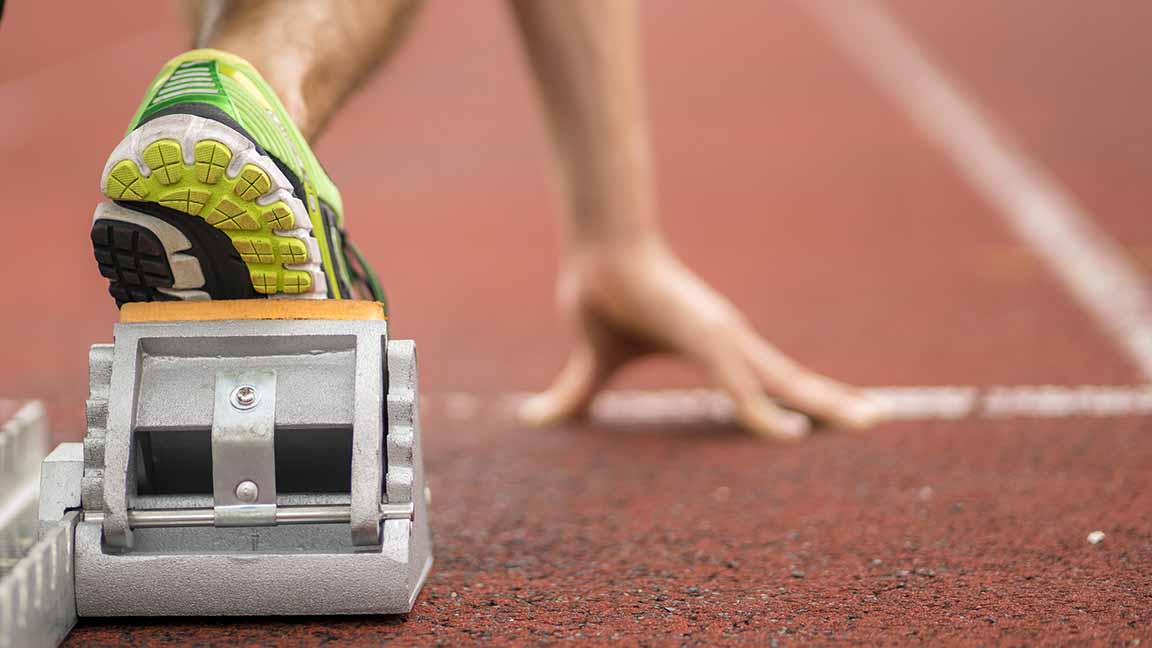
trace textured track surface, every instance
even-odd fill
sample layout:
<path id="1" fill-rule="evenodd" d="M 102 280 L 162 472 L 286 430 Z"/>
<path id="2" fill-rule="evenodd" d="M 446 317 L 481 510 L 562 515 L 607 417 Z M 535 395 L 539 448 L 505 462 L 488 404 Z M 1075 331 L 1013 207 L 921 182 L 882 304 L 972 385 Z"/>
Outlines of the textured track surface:
<path id="1" fill-rule="evenodd" d="M 471 427 L 431 421 L 439 434 L 467 438 L 428 448 L 429 470 L 436 476 L 433 509 L 438 562 L 420 606 L 407 621 L 377 619 L 219 622 L 202 620 L 87 624 L 71 645 L 111 645 L 129 638 L 167 646 L 187 642 L 329 646 L 372 644 L 390 638 L 405 644 L 448 646 L 490 640 L 522 644 L 562 641 L 706 646 L 728 641 L 765 646 L 775 642 L 802 645 L 847 638 L 868 645 L 921 641 L 1033 645 L 1059 637 L 1071 644 L 1093 639 L 1116 642 L 1146 636 L 1152 587 L 1152 539 L 1142 515 L 1152 504 L 1145 482 L 1152 451 L 1145 441 L 1146 421 L 1123 421 L 1104 430 L 1077 423 L 997 423 L 966 431 L 962 425 L 893 426 L 873 438 L 824 436 L 786 453 L 728 430 L 570 429 L 531 435 L 509 428 L 477 434 Z M 1084 537 L 1099 526 L 1110 530 L 1103 544 L 1091 546 Z M 496 448 L 516 447 L 515 461 L 498 462 Z"/>
<path id="2" fill-rule="evenodd" d="M 861 644 L 1148 645 L 1152 623 L 1152 440 L 1147 419 L 978 420 L 890 425 L 867 435 L 827 434 L 801 445 L 767 445 L 715 426 L 526 430 L 507 419 L 450 420 L 432 410 L 424 423 L 438 561 L 422 600 L 409 619 L 208 620 L 84 622 L 68 645 L 458 645 L 490 639 L 671 645 L 856 643 Z M 829 45 L 826 34 L 791 4 L 733 1 L 723 6 L 688 1 L 645 4 L 646 47 L 663 212 L 671 238 L 689 263 L 736 301 L 772 341 L 819 369 L 863 384 L 1135 384 L 1141 376 L 937 150 Z M 547 145 L 508 24 L 497 4 L 430 4 L 399 59 L 339 116 L 317 151 L 345 193 L 351 228 L 391 290 L 394 334 L 418 340 L 425 392 L 468 391 L 483 397 L 544 385 L 565 355 L 567 334 L 551 313 L 558 235 L 549 189 Z M 21 127 L 0 134 L 6 160 L 35 159 L 45 149 L 74 151 L 48 174 L 33 164 L 7 164 L 12 214 L 6 231 L 23 249 L 0 257 L 4 277 L 26 276 L 29 259 L 53 259 L 44 277 L 61 291 L 21 282 L 8 286 L 5 303 L 36 315 L 4 319 L 0 332 L 13 341 L 0 372 L 0 391 L 47 398 L 60 440 L 80 438 L 87 344 L 108 339 L 115 312 L 92 268 L 86 228 L 95 192 L 88 189 L 156 66 L 187 40 L 176 19 L 112 42 L 105 34 L 139 11 L 132 3 L 75 8 L 76 32 L 43 44 L 37 35 L 58 22 L 46 3 L 16 3 L 7 8 L 0 57 L 0 118 Z M 1147 171 L 1152 101 L 1142 3 L 1123 0 L 1104 13 L 1072 0 L 944 3 L 896 1 L 893 10 L 956 75 L 1098 218 L 1147 272 L 1152 245 Z M 700 376 L 659 361 L 624 376 L 626 386 L 668 386 L 701 381 Z M 84 94 L 87 130 L 62 129 L 76 93 Z M 1099 545 L 1085 541 L 1095 529 L 1107 533 Z"/>

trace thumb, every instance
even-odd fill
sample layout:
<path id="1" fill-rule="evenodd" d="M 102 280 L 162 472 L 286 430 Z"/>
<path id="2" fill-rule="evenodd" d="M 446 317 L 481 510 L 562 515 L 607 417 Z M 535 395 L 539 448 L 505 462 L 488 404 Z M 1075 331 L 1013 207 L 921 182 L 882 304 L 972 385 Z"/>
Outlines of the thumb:
<path id="1" fill-rule="evenodd" d="M 572 351 L 564 368 L 546 391 L 529 397 L 521 406 L 518 413 L 521 420 L 530 425 L 540 426 L 553 424 L 585 416 L 593 399 L 607 381 L 614 369 L 586 343 L 582 343 Z"/>

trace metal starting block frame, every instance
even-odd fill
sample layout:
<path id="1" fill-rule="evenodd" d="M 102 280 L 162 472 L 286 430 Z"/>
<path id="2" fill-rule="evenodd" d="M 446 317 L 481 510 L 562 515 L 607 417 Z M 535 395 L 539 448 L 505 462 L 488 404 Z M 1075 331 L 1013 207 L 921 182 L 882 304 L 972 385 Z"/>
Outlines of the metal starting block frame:
<path id="1" fill-rule="evenodd" d="M 75 607 L 79 616 L 392 614 L 409 612 L 433 565 L 421 454 L 415 345 L 409 340 L 390 340 L 381 305 L 371 302 L 262 300 L 238 302 L 180 302 L 124 305 L 113 343 L 91 347 L 87 431 L 83 444 L 62 444 L 43 463 L 39 515 L 42 530 L 64 524 L 74 530 Z"/>

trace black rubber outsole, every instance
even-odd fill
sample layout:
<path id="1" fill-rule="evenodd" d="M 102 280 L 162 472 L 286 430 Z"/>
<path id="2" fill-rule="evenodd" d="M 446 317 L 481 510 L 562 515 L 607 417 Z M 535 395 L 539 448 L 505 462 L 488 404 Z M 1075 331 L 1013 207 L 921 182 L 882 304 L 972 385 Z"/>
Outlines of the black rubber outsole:
<path id="1" fill-rule="evenodd" d="M 180 298 L 161 292 L 160 288 L 172 289 L 175 281 L 169 259 L 169 251 L 165 250 L 159 237 L 145 226 L 112 218 L 95 220 L 91 233 L 94 254 L 101 274 L 109 280 L 109 293 L 119 306 L 129 302 L 172 301 Z M 254 290 L 248 268 L 226 234 L 199 218 L 154 203 L 123 201 L 115 201 L 122 207 L 156 218 L 177 228 L 191 242 L 191 248 L 180 252 L 197 258 L 205 283 L 193 289 L 205 291 L 211 299 L 251 299 L 265 297 Z"/>
<path id="2" fill-rule="evenodd" d="M 174 281 L 170 265 L 160 239 L 145 227 L 121 221 L 101 219 L 94 222 L 91 232 L 94 253 L 101 275 L 109 279 L 109 292 L 119 306 L 127 302 L 150 301 L 169 301 L 177 299 L 156 289 L 161 288 L 172 288 Z"/>

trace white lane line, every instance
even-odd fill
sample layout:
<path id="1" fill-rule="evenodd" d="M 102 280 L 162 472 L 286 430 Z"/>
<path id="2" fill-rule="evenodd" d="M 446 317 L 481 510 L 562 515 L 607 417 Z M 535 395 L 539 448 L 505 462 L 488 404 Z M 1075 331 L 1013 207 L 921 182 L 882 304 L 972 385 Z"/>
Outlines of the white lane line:
<path id="1" fill-rule="evenodd" d="M 1026 385 L 1022 386 L 910 386 L 869 388 L 865 390 L 884 402 L 893 420 L 937 420 L 1138 416 L 1152 414 L 1152 385 L 1119 386 L 1109 385 L 1056 386 L 1052 385 Z M 591 414 L 596 421 L 631 424 L 665 424 L 710 422 L 725 423 L 734 420 L 733 403 L 725 394 L 716 389 L 695 389 L 641 390 L 612 390 L 602 393 L 593 404 Z M 526 392 L 487 394 L 468 392 L 445 392 L 421 395 L 426 414 L 462 421 L 485 419 L 512 420 L 518 408 L 530 394 Z"/>
<path id="2" fill-rule="evenodd" d="M 1131 358 L 1146 379 L 1152 380 L 1152 300 L 1140 275 L 1117 244 L 1096 226 L 1086 210 L 1021 149 L 938 64 L 934 62 L 881 4 L 870 0 L 801 0 L 797 2 L 827 28 L 847 58 L 866 72 L 944 153 L 982 196 L 996 206 L 1009 225 L 1043 258 L 1077 299 Z"/>

